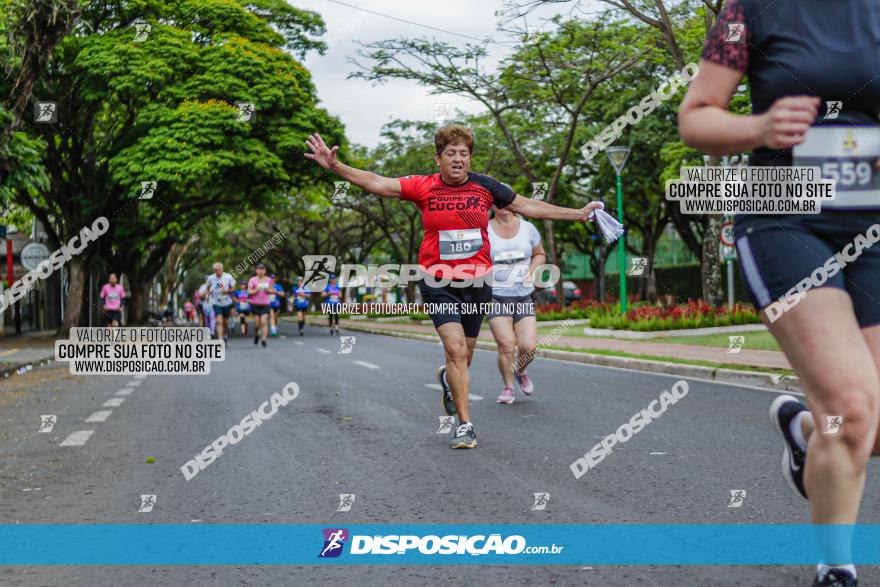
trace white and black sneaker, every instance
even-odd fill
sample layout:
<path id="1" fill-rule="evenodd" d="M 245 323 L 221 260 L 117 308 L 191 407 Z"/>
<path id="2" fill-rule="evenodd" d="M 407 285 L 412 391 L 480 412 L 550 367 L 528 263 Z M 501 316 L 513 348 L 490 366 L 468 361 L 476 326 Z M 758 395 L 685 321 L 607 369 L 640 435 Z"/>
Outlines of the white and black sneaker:
<path id="1" fill-rule="evenodd" d="M 474 429 L 473 424 L 469 422 L 465 422 L 460 424 L 456 429 L 450 447 L 454 449 L 464 449 L 475 448 L 477 445 L 476 435 Z"/>
<path id="2" fill-rule="evenodd" d="M 447 415 L 452 416 L 456 414 L 457 410 L 453 400 L 452 394 L 446 380 L 446 366 L 444 365 L 439 368 L 437 372 L 437 378 L 442 390 L 441 403 L 444 410 Z"/>
<path id="3" fill-rule="evenodd" d="M 782 465 L 783 476 L 793 491 L 805 499 L 808 499 L 804 485 L 804 473 L 806 453 L 793 438 L 790 429 L 791 422 L 799 413 L 810 410 L 793 397 L 788 395 L 781 395 L 774 400 L 770 407 L 769 414 L 771 422 L 782 437 L 784 442 Z"/>
<path id="4" fill-rule="evenodd" d="M 833 568 L 827 572 L 820 581 L 818 574 L 813 584 L 813 587 L 858 587 L 858 580 L 849 572 L 842 569 Z"/>

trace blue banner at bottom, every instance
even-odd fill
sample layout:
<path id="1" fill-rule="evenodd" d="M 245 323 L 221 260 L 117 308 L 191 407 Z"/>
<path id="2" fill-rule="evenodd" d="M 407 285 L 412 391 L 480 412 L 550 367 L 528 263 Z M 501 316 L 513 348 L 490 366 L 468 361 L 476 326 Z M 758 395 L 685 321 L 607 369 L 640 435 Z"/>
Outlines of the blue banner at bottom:
<path id="1" fill-rule="evenodd" d="M 0 565 L 228 565 L 413 564 L 644 565 L 773 565 L 831 563 L 880 564 L 880 525 L 832 526 L 796 525 L 357 525 L 152 525 L 0 525 Z"/>

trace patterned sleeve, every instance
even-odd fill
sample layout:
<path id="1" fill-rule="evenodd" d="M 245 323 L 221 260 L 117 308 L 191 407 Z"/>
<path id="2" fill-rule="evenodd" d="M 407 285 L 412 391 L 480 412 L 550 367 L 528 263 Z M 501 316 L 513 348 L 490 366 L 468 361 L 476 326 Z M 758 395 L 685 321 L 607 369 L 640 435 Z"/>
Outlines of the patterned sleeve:
<path id="1" fill-rule="evenodd" d="M 744 8 L 739 0 L 727 0 L 717 19 L 713 28 L 706 40 L 702 56 L 706 60 L 735 70 L 741 73 L 745 74 L 748 68 L 750 39 Z"/>

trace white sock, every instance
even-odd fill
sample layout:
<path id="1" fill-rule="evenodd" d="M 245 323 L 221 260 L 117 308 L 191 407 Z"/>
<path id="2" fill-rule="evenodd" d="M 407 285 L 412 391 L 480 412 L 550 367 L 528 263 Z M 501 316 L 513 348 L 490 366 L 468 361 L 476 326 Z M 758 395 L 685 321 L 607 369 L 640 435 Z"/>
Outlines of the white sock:
<path id="1" fill-rule="evenodd" d="M 820 581 L 824 579 L 827 574 L 833 569 L 837 569 L 849 572 L 855 579 L 857 576 L 856 568 L 853 564 L 837 565 L 831 565 L 819 564 L 817 567 L 817 577 Z"/>
<path id="2" fill-rule="evenodd" d="M 446 376 L 447 370 L 443 370 L 442 375 L 443 384 L 447 386 L 448 388 L 448 384 Z"/>
<path id="3" fill-rule="evenodd" d="M 801 425 L 802 419 L 810 412 L 802 411 L 791 420 L 789 426 L 789 430 L 795 442 L 801 450 L 806 451 L 807 449 L 807 441 L 804 436 Z"/>

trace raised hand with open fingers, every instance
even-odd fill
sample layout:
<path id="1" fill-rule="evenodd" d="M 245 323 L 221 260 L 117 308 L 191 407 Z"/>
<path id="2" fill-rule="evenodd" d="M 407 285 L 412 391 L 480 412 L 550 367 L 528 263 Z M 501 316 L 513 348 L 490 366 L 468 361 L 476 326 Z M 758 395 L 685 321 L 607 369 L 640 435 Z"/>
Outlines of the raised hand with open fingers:
<path id="1" fill-rule="evenodd" d="M 332 169 L 337 163 L 337 153 L 339 149 L 339 145 L 329 148 L 319 134 L 316 133 L 308 137 L 306 144 L 311 152 L 304 153 L 304 157 L 316 163 L 325 169 Z"/>

